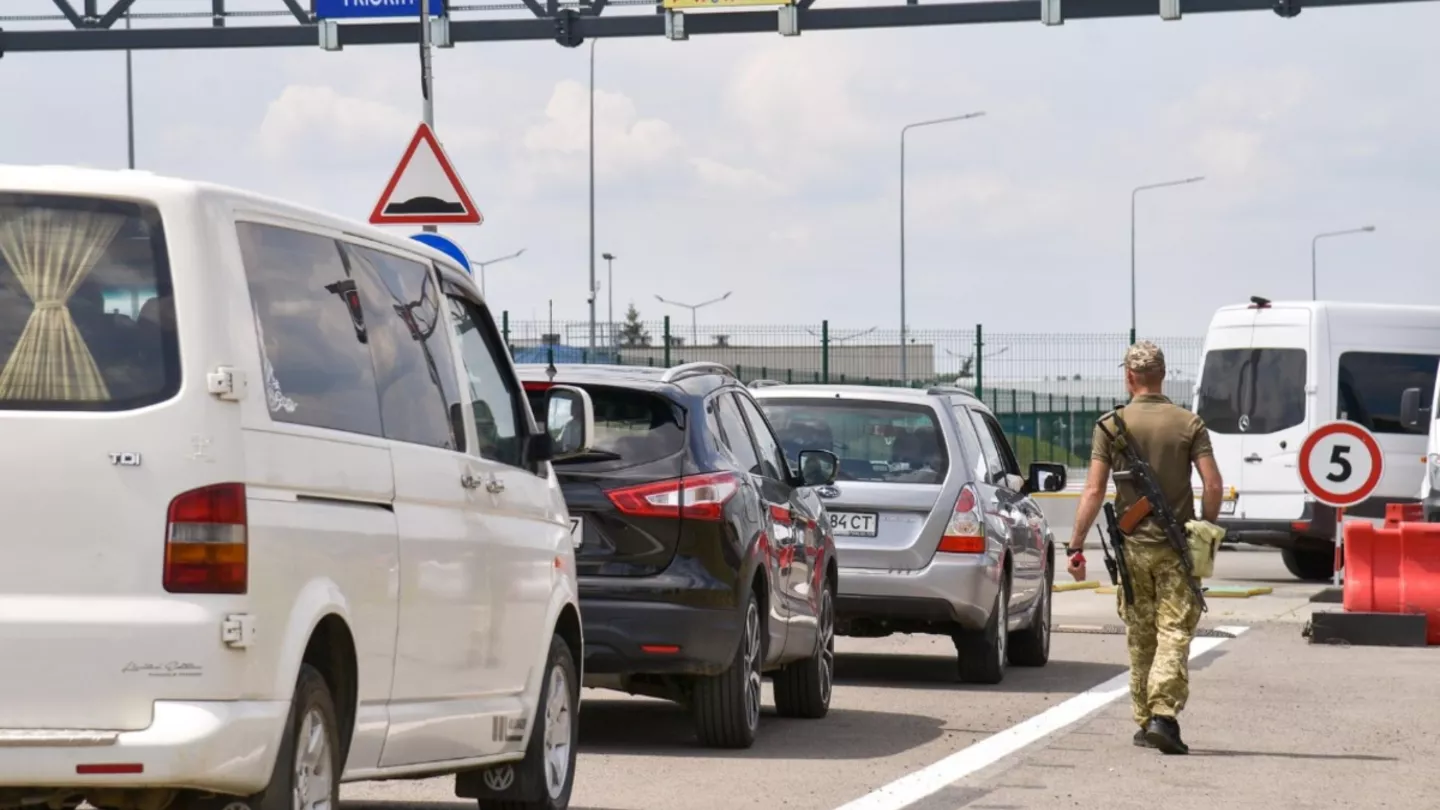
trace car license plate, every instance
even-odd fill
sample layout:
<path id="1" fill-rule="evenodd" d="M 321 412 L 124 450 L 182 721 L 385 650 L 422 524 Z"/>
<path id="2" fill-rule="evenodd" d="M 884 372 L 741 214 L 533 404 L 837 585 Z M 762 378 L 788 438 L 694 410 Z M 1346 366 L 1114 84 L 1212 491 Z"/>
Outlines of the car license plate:
<path id="1" fill-rule="evenodd" d="M 874 513 L 857 513 L 828 511 L 833 534 L 840 536 L 876 537 L 878 528 L 878 516 Z"/>
<path id="2" fill-rule="evenodd" d="M 574 548 L 580 548 L 583 542 L 583 519 L 579 517 L 570 517 L 570 529 L 572 544 Z"/>

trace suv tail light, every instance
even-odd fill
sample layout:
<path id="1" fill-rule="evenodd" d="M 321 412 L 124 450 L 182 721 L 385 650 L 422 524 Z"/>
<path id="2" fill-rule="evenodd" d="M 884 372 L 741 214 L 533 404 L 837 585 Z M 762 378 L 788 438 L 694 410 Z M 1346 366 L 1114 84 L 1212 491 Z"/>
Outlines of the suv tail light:
<path id="1" fill-rule="evenodd" d="M 667 480 L 609 491 L 607 496 L 619 511 L 627 515 L 641 517 L 683 518 L 710 521 L 721 521 L 725 504 L 739 491 L 739 478 L 735 473 L 723 472 Z"/>
<path id="2" fill-rule="evenodd" d="M 180 494 L 171 501 L 168 512 L 164 575 L 163 579 L 165 590 L 170 593 L 243 594 L 248 590 L 248 543 L 246 493 L 244 484 L 226 483 L 199 488 Z"/>
<path id="3" fill-rule="evenodd" d="M 950 553 L 983 553 L 987 550 L 985 524 L 977 490 L 972 484 L 966 484 L 961 490 L 943 536 L 939 544 L 938 551 Z"/>

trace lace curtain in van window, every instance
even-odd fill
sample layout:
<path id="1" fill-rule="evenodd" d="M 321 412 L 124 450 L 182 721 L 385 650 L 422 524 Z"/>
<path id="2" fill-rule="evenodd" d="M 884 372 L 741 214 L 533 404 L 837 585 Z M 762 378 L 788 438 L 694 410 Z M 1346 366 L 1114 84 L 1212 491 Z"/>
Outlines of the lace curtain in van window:
<path id="1" fill-rule="evenodd" d="M 0 374 L 0 400 L 105 401 L 112 396 L 68 308 L 68 300 L 104 254 L 125 221 L 121 215 L 73 210 L 34 209 L 0 221 L 0 253 L 34 306 L 16 345 Z"/>

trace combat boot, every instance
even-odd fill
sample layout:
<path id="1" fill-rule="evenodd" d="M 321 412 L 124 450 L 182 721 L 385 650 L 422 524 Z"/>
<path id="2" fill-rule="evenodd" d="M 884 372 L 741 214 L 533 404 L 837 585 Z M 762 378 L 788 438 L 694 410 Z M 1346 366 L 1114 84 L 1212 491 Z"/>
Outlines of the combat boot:
<path id="1" fill-rule="evenodd" d="M 1147 738 L 1146 733 L 1146 729 L 1142 728 L 1136 731 L 1133 740 L 1135 746 L 1145 748 L 1152 748 L 1154 747 Z"/>
<path id="2" fill-rule="evenodd" d="M 1177 755 L 1189 754 L 1189 747 L 1182 741 L 1178 722 L 1175 718 L 1159 716 L 1154 716 L 1150 721 L 1145 731 L 1145 736 L 1149 744 L 1166 754 Z"/>

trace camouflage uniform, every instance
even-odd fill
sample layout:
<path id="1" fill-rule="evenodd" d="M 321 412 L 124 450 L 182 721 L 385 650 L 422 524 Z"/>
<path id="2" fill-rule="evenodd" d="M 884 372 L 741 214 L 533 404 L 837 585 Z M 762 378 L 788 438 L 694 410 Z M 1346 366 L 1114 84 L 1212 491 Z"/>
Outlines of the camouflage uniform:
<path id="1" fill-rule="evenodd" d="M 1131 672 L 1132 713 L 1142 730 L 1153 716 L 1176 718 L 1189 697 L 1188 667 L 1189 647 L 1201 614 L 1200 605 L 1187 585 L 1180 558 L 1167 542 L 1156 517 L 1141 522 L 1124 541 L 1135 604 L 1126 606 L 1123 588 L 1117 588 L 1117 612 L 1126 625 Z M 1138 394 L 1121 412 L 1127 429 L 1150 464 L 1171 509 L 1182 525 L 1195 518 L 1191 471 L 1194 462 L 1212 453 L 1208 431 L 1199 417 L 1160 395 Z M 1152 343 L 1141 341 L 1128 349 L 1123 366 L 1141 373 L 1164 366 L 1163 352 Z M 1124 470 L 1128 464 L 1097 425 L 1093 439 L 1092 458 L 1107 462 L 1114 471 Z M 1115 509 L 1120 515 L 1139 499 L 1129 483 L 1117 483 Z M 1106 428 L 1116 432 L 1111 416 L 1106 416 Z"/>

